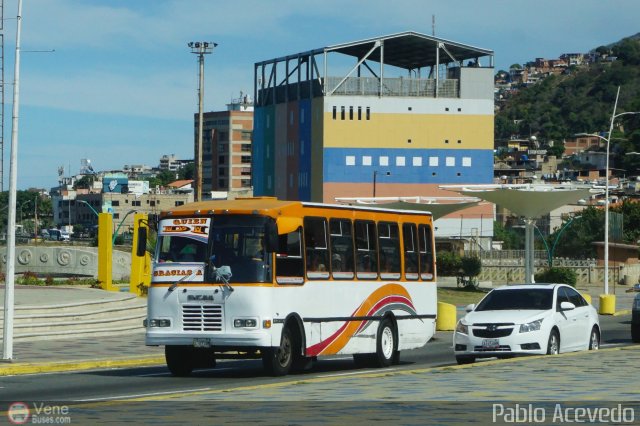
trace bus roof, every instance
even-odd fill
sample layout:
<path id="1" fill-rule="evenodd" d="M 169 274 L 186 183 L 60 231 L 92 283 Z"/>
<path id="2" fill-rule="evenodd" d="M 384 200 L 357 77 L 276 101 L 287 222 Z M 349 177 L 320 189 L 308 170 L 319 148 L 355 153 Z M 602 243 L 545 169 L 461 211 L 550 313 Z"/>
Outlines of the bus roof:
<path id="1" fill-rule="evenodd" d="M 162 212 L 161 217 L 172 216 L 204 215 L 225 212 L 223 213 L 248 214 L 260 214 L 275 217 L 281 214 L 287 214 L 282 210 L 287 210 L 291 208 L 302 208 L 306 207 L 315 208 L 326 208 L 342 210 L 352 210 L 389 213 L 402 214 L 415 214 L 431 216 L 431 212 L 416 210 L 404 210 L 365 206 L 352 206 L 348 205 L 316 203 L 295 201 L 279 200 L 274 197 L 254 197 L 252 198 L 239 198 L 232 200 L 211 200 L 185 204 Z"/>

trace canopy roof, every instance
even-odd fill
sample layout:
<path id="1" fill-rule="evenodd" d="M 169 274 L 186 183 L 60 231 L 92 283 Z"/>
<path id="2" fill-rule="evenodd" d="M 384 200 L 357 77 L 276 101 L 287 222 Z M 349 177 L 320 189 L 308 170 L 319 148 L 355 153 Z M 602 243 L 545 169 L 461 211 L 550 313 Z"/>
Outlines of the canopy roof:
<path id="1" fill-rule="evenodd" d="M 443 63 L 450 62 L 444 53 L 440 53 L 440 58 L 438 62 L 437 51 L 439 46 L 445 49 L 457 61 L 461 61 L 486 56 L 493 56 L 493 51 L 459 43 L 411 31 L 325 47 L 325 51 L 333 51 L 359 58 L 366 57 L 374 44 L 379 41 L 384 43 L 384 63 L 405 69 L 416 69 L 435 65 L 439 62 Z M 380 50 L 374 50 L 367 58 L 373 61 L 380 62 Z"/>
<path id="2" fill-rule="evenodd" d="M 382 208 L 431 212 L 434 221 L 453 212 L 477 205 L 481 199 L 474 197 L 471 198 L 467 197 L 381 197 L 373 198 L 365 197 L 363 198 L 336 198 L 337 203 L 344 203 L 373 206 Z"/>
<path id="3" fill-rule="evenodd" d="M 444 185 L 439 188 L 452 190 L 464 195 L 476 197 L 499 205 L 520 216 L 530 219 L 540 217 L 560 207 L 590 196 L 592 192 L 590 188 L 585 188 L 545 185 L 488 185 L 450 186 Z"/>

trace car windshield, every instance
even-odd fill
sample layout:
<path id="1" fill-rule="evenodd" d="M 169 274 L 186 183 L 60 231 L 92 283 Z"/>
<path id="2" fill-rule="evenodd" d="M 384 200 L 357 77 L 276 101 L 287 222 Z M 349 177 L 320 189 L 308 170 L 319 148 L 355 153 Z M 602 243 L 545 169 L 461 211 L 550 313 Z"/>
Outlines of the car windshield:
<path id="1" fill-rule="evenodd" d="M 553 300 L 553 289 L 531 288 L 533 289 L 514 289 L 494 290 L 487 295 L 478 305 L 474 311 L 510 310 L 547 310 L 552 308 Z"/>

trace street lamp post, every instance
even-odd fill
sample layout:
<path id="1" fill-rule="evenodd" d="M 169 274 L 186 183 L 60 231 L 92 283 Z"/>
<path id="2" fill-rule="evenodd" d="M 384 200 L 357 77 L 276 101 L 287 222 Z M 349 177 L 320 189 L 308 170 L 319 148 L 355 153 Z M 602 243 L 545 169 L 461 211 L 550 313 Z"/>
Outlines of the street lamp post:
<path id="1" fill-rule="evenodd" d="M 198 55 L 199 65 L 199 75 L 198 96 L 199 100 L 198 125 L 198 133 L 194 148 L 194 161 L 195 165 L 194 169 L 195 173 L 194 186 L 194 201 L 201 201 L 202 189 L 202 161 L 203 129 L 203 114 L 204 80 L 204 55 L 212 53 L 213 48 L 217 47 L 217 43 L 209 42 L 189 42 L 188 45 L 191 49 L 191 52 Z"/>
<path id="2" fill-rule="evenodd" d="M 640 112 L 624 112 L 616 114 L 617 107 L 620 91 L 620 87 L 619 85 L 617 92 L 610 124 L 610 128 L 606 138 L 596 134 L 578 134 L 583 135 L 594 136 L 606 141 L 606 154 L 605 177 L 605 200 L 604 249 L 604 294 L 608 294 L 609 280 L 609 165 L 610 143 L 615 119 L 622 116 L 640 114 Z"/>
<path id="3" fill-rule="evenodd" d="M 382 173 L 383 175 L 390 176 L 391 174 L 391 172 L 389 171 L 383 172 L 375 170 L 374 172 L 373 170 L 373 196 L 375 199 L 376 195 L 376 190 L 377 174 Z"/>

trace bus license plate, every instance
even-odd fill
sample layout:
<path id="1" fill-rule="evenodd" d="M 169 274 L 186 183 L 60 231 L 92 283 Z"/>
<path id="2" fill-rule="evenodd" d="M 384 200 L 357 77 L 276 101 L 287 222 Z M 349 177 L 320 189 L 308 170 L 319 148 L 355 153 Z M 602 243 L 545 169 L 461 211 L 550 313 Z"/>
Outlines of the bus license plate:
<path id="1" fill-rule="evenodd" d="M 209 338 L 194 338 L 193 341 L 193 347 L 198 348 L 207 348 L 211 347 L 211 339 Z"/>
<path id="2" fill-rule="evenodd" d="M 495 348 L 499 347 L 499 339 L 483 339 L 482 342 L 482 347 L 485 348 Z"/>

